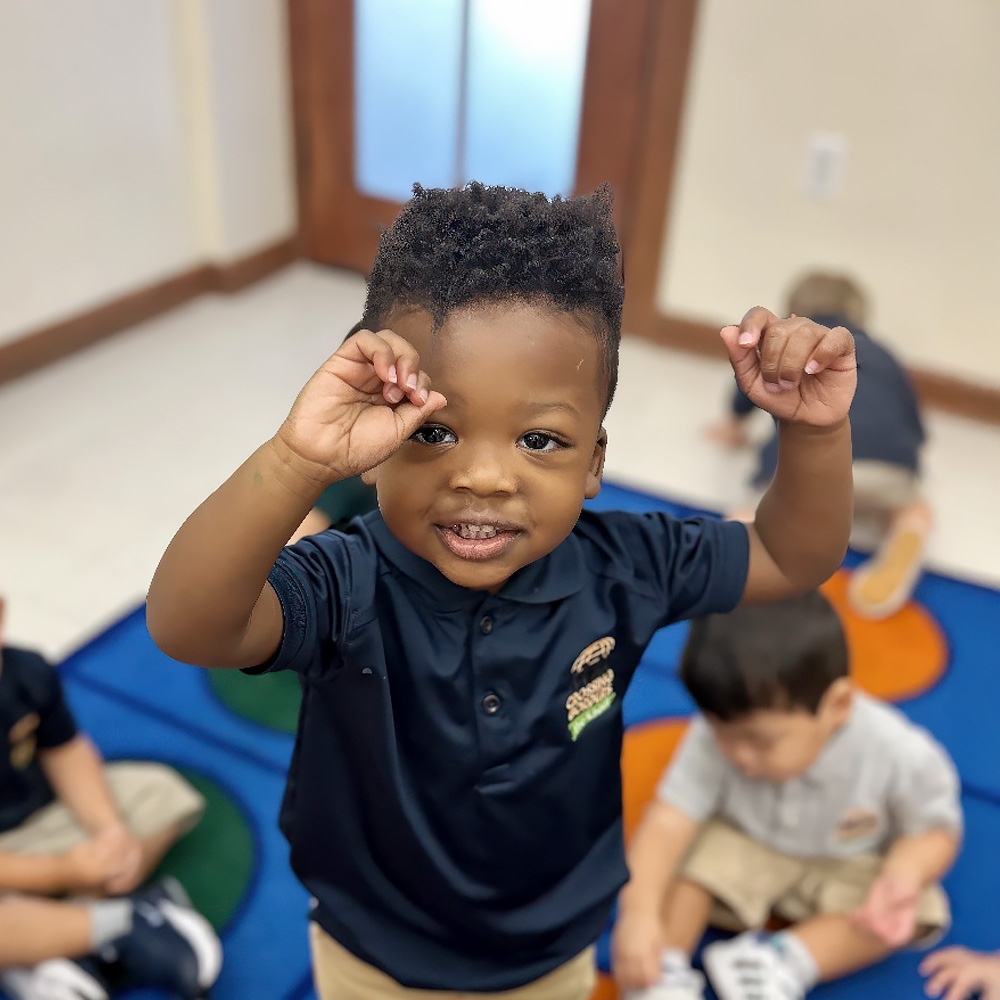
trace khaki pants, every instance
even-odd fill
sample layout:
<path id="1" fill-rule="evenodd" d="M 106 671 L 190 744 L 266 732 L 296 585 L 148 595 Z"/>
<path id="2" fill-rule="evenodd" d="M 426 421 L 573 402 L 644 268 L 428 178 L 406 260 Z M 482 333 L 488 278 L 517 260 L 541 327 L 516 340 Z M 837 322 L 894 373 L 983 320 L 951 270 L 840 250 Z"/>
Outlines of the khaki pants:
<path id="1" fill-rule="evenodd" d="M 763 927 L 772 913 L 796 924 L 820 914 L 847 914 L 862 904 L 882 868 L 882 856 L 867 854 L 841 859 L 794 858 L 776 853 L 722 822 L 708 822 L 689 852 L 680 872 L 682 877 L 706 889 L 715 900 L 709 923 L 726 930 L 739 931 Z M 938 885 L 926 887 L 918 900 L 918 932 L 915 943 L 925 947 L 943 935 L 951 923 L 947 897 Z"/>
<path id="2" fill-rule="evenodd" d="M 318 997 L 322 1000 L 433 1000 L 462 1000 L 466 998 L 495 998 L 499 1000 L 589 1000 L 595 986 L 596 977 L 593 948 L 587 949 L 575 958 L 534 982 L 522 987 L 501 992 L 481 993 L 411 989 L 402 986 L 388 976 L 354 956 L 314 922 L 309 925 L 313 968 Z"/>
<path id="3" fill-rule="evenodd" d="M 204 799 L 191 785 L 172 769 L 162 764 L 122 762 L 105 765 L 105 773 L 120 812 L 127 826 L 139 838 L 150 836 L 177 823 L 184 833 L 198 822 L 204 809 Z M 56 801 L 35 812 L 21 826 L 0 834 L 0 851 L 34 855 L 59 855 L 88 840 L 90 836 L 64 804 Z"/>

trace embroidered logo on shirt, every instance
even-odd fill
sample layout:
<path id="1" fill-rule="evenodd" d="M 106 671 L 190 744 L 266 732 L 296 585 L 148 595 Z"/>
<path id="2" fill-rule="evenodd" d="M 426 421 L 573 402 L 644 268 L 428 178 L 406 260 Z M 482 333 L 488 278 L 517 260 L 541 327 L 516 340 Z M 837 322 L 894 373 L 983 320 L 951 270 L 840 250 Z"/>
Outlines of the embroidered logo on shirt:
<path id="1" fill-rule="evenodd" d="M 874 810 L 862 808 L 852 808 L 847 811 L 840 820 L 836 832 L 836 838 L 841 844 L 873 836 L 880 831 L 880 817 Z"/>
<path id="2" fill-rule="evenodd" d="M 28 766 L 34 759 L 37 741 L 36 736 L 36 731 L 40 723 L 40 716 L 33 712 L 25 716 L 13 725 L 9 731 L 10 755 L 11 766 L 15 769 L 22 770 Z"/>
<path id="3" fill-rule="evenodd" d="M 591 722 L 610 708 L 616 696 L 613 686 L 614 672 L 610 666 L 602 671 L 601 667 L 616 645 L 615 639 L 609 635 L 592 643 L 582 651 L 571 666 L 571 674 L 574 690 L 566 700 L 568 727 L 572 740 L 576 741 L 584 728 Z"/>

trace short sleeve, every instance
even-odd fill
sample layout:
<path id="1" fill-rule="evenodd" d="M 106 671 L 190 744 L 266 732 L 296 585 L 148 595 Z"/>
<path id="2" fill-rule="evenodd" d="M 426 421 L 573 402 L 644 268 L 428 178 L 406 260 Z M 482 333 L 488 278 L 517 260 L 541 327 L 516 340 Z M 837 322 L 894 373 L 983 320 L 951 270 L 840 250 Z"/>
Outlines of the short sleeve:
<path id="1" fill-rule="evenodd" d="M 25 653 L 26 660 L 23 674 L 27 682 L 39 716 L 39 723 L 36 734 L 38 748 L 53 748 L 67 743 L 77 735 L 78 730 L 73 716 L 66 703 L 62 686 L 57 670 L 41 656 L 35 653 Z"/>
<path id="2" fill-rule="evenodd" d="M 337 532 L 324 532 L 304 538 L 283 550 L 267 577 L 281 605 L 283 617 L 283 633 L 280 645 L 270 660 L 259 666 L 245 669 L 246 673 L 257 674 L 288 669 L 310 677 L 318 677 L 336 666 L 337 647 L 344 618 L 344 603 L 350 590 L 350 556 L 345 536 Z"/>
<path id="3" fill-rule="evenodd" d="M 657 799 L 673 806 L 696 822 L 704 822 L 719 811 L 728 765 L 717 747 L 708 725 L 702 717 L 695 716 L 673 759 L 660 781 L 656 793 Z"/>
<path id="4" fill-rule="evenodd" d="M 928 734 L 922 730 L 916 730 L 911 744 L 899 758 L 890 795 L 890 806 L 896 828 L 903 835 L 918 835 L 937 828 L 960 833 L 963 825 L 960 797 L 960 781 L 954 765 L 943 748 Z"/>
<path id="5" fill-rule="evenodd" d="M 746 584 L 749 559 L 749 541 L 745 525 L 737 521 L 724 521 L 708 516 L 679 519 L 664 514 L 654 513 L 632 518 L 635 535 L 630 546 L 637 579 L 644 578 L 657 591 L 664 613 L 663 625 L 680 620 L 731 611 L 740 601 Z"/>

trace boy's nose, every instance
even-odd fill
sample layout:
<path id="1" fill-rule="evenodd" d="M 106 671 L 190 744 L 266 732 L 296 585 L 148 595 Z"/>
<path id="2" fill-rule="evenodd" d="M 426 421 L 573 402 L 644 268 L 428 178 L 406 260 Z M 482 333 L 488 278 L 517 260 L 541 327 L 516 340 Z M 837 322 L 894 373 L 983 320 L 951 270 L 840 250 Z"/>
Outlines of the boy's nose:
<path id="1" fill-rule="evenodd" d="M 489 447 L 481 447 L 474 449 L 455 449 L 453 453 L 454 463 L 450 478 L 450 486 L 456 490 L 466 490 L 480 496 L 487 496 L 499 493 L 513 493 L 516 489 L 516 474 L 510 462 L 499 453 L 500 449 Z"/>

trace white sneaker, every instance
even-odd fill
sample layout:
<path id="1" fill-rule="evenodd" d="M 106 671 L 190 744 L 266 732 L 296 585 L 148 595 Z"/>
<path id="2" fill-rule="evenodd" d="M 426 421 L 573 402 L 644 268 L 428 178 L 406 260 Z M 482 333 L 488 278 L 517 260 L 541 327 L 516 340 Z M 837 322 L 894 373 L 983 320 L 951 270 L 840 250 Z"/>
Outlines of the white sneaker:
<path id="1" fill-rule="evenodd" d="M 625 991 L 623 1000 L 704 1000 L 704 977 L 696 971 L 689 968 L 684 970 L 678 969 L 665 970 L 657 983 L 645 989 Z"/>
<path id="2" fill-rule="evenodd" d="M 776 948 L 751 931 L 730 940 L 714 943 L 705 948 L 702 956 L 705 969 L 720 1000 L 802 1000 L 805 994 Z"/>

